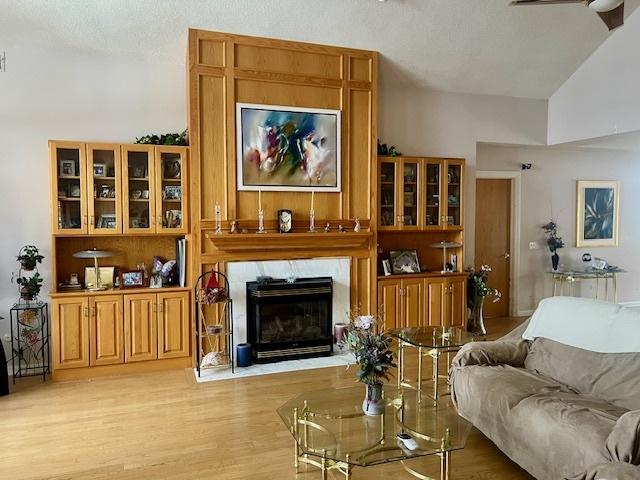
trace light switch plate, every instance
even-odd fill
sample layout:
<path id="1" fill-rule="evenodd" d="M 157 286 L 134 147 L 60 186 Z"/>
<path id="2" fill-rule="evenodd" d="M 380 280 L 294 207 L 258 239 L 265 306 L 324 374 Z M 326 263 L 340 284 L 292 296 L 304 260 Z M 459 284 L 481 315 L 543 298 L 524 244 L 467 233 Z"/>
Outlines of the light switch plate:
<path id="1" fill-rule="evenodd" d="M 535 242 L 529 242 L 529 248 L 530 250 L 534 250 L 538 249 L 538 244 Z"/>

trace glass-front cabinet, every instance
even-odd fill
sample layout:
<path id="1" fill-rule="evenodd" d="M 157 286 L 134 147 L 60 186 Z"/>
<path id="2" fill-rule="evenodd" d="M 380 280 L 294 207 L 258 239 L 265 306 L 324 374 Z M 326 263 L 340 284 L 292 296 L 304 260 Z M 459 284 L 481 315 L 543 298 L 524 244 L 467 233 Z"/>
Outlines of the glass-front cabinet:
<path id="1" fill-rule="evenodd" d="M 153 233 L 156 229 L 155 204 L 152 190 L 155 184 L 154 153 L 153 146 L 139 145 L 128 145 L 123 148 L 123 173 L 124 233 Z"/>
<path id="2" fill-rule="evenodd" d="M 180 148 L 164 146 L 156 148 L 155 166 L 156 180 L 156 228 L 158 232 L 163 231 L 174 233 L 186 233 L 186 218 L 187 186 L 186 182 L 187 176 L 187 169 L 186 152 L 184 148 Z"/>
<path id="3" fill-rule="evenodd" d="M 89 218 L 88 225 L 89 233 L 103 235 L 122 234 L 121 167 L 120 146 L 111 144 L 88 144 L 87 149 L 87 168 L 88 214 Z"/>
<path id="4" fill-rule="evenodd" d="M 402 229 L 417 229 L 419 226 L 419 203 L 421 195 L 419 190 L 420 180 L 421 160 L 408 160 L 406 159 L 402 161 L 402 169 L 403 173 L 402 182 L 402 210 L 400 222 Z"/>
<path id="5" fill-rule="evenodd" d="M 424 167 L 425 181 L 424 214 L 424 229 L 440 229 L 442 225 L 440 209 L 442 187 L 441 186 L 441 174 L 443 162 L 436 159 L 425 159 Z"/>
<path id="6" fill-rule="evenodd" d="M 399 206 L 397 200 L 397 184 L 399 176 L 398 173 L 401 163 L 398 159 L 390 158 L 386 158 L 380 162 L 379 175 L 379 200 L 380 204 L 379 219 L 379 226 L 381 230 L 397 229 L 400 224 L 400 219 Z"/>
<path id="7" fill-rule="evenodd" d="M 463 161 L 454 159 L 450 160 L 446 160 L 446 170 L 447 174 L 446 181 L 446 192 L 447 194 L 446 201 L 445 228 L 451 228 L 456 229 L 461 227 L 463 223 L 463 177 L 464 165 Z"/>
<path id="8" fill-rule="evenodd" d="M 86 154 L 84 144 L 72 142 L 50 141 L 50 149 L 52 180 L 52 193 L 54 197 L 54 204 L 58 208 L 52 209 L 52 218 L 53 234 L 79 235 L 86 234 L 88 230 L 86 170 Z"/>

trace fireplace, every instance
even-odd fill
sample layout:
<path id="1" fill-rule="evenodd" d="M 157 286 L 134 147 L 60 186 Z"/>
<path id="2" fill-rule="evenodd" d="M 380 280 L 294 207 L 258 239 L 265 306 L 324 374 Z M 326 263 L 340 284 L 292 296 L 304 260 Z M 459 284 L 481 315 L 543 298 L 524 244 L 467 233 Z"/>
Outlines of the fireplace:
<path id="1" fill-rule="evenodd" d="M 331 355 L 333 347 L 332 332 L 332 308 L 333 286 L 331 277 L 317 277 L 315 278 L 301 278 L 291 282 L 279 279 L 256 282 L 247 282 L 247 328 L 248 340 L 251 346 L 254 363 L 266 363 L 278 361 Z"/>

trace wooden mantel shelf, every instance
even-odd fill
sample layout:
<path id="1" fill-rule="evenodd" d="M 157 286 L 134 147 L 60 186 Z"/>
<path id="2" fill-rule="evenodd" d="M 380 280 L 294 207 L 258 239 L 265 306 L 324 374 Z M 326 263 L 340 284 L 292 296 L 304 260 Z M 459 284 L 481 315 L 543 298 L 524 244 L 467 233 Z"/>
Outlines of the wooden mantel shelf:
<path id="1" fill-rule="evenodd" d="M 306 232 L 281 234 L 277 233 L 271 233 L 259 234 L 255 233 L 241 234 L 231 234 L 227 233 L 217 234 L 208 232 L 206 236 L 218 250 L 228 252 L 256 251 L 263 250 L 273 251 L 310 250 L 356 249 L 369 247 L 370 239 L 374 237 L 372 232 L 328 232 L 320 231 L 315 233 Z"/>

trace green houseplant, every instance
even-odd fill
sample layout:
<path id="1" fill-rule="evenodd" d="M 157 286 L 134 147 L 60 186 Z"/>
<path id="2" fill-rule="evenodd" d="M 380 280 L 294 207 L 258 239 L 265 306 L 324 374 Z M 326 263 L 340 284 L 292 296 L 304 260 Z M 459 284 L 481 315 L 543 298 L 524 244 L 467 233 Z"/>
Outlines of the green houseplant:
<path id="1" fill-rule="evenodd" d="M 43 278 L 37 273 L 31 277 L 27 277 L 23 276 L 17 279 L 17 284 L 20 285 L 20 295 L 23 300 L 30 301 L 34 300 L 39 294 L 43 283 Z"/>
<path id="2" fill-rule="evenodd" d="M 36 268 L 37 264 L 42 263 L 44 256 L 40 254 L 38 248 L 33 245 L 26 245 L 21 249 L 17 258 L 21 265 L 21 268 L 26 271 L 31 271 Z"/>
<path id="3" fill-rule="evenodd" d="M 494 296 L 493 302 L 498 302 L 501 298 L 501 291 L 488 287 L 488 280 L 489 274 L 492 270 L 489 265 L 482 265 L 479 271 L 472 269 L 468 269 L 467 294 L 467 306 L 470 312 L 469 319 L 467 323 L 467 330 L 475 334 L 482 335 L 486 335 L 486 329 L 484 324 L 483 311 L 484 304 L 486 297 Z"/>

